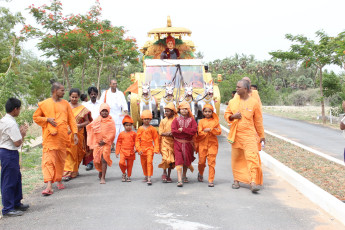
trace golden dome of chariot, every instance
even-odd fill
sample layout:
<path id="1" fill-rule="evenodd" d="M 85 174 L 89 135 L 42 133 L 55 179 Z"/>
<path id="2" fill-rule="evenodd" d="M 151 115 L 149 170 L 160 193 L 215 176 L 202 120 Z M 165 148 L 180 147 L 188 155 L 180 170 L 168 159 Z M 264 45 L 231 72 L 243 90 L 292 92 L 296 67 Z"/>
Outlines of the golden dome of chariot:
<path id="1" fill-rule="evenodd" d="M 155 36 L 159 39 L 161 38 L 161 35 L 165 35 L 166 36 L 170 35 L 178 38 L 181 39 L 182 35 L 186 35 L 190 36 L 192 32 L 192 31 L 186 28 L 180 27 L 172 27 L 171 25 L 171 21 L 170 16 L 168 16 L 167 21 L 167 27 L 159 28 L 154 29 L 148 32 L 148 36 L 154 35 Z"/>

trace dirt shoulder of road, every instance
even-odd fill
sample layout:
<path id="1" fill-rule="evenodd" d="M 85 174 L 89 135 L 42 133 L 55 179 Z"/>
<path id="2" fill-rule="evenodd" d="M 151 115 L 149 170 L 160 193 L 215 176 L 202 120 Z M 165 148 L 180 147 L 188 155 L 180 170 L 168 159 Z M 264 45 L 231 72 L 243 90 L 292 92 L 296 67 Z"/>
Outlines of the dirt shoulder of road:
<path id="1" fill-rule="evenodd" d="M 270 135 L 266 134 L 266 142 L 264 151 L 285 165 L 309 180 L 337 198 L 345 202 L 345 167 L 334 162 L 328 160 L 315 154 Z M 220 115 L 220 123 L 226 127 L 229 127 L 224 118 L 223 112 Z"/>
<path id="2" fill-rule="evenodd" d="M 262 109 L 263 113 L 267 113 L 268 114 L 277 116 L 287 118 L 304 121 L 309 123 L 316 124 L 336 129 L 339 129 L 339 117 L 337 116 L 333 116 L 332 119 L 332 123 L 330 120 L 330 113 L 331 107 L 325 107 L 325 111 L 327 119 L 326 124 L 322 124 L 321 113 L 321 107 L 319 106 L 263 106 Z"/>

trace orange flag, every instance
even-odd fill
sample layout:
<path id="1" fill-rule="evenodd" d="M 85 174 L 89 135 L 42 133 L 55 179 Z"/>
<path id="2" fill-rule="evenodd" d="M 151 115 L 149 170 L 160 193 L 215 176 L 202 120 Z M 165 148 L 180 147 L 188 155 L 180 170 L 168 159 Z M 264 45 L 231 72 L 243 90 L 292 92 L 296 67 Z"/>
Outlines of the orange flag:
<path id="1" fill-rule="evenodd" d="M 132 92 L 138 94 L 138 81 L 136 81 L 136 82 L 129 86 L 124 92 L 125 95 L 126 93 L 127 92 Z"/>

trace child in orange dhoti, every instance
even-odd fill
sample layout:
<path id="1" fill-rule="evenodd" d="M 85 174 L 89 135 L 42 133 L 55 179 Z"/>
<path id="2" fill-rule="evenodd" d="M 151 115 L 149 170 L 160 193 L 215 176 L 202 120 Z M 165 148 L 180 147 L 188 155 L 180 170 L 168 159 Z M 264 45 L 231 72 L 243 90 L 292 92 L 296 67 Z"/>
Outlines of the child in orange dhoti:
<path id="1" fill-rule="evenodd" d="M 166 183 L 171 183 L 172 181 L 170 176 L 171 172 L 171 170 L 175 167 L 174 144 L 174 139 L 171 132 L 171 125 L 174 119 L 176 118 L 177 114 L 174 103 L 170 101 L 164 108 L 166 117 L 161 121 L 159 126 L 160 142 L 160 152 L 162 155 L 162 161 L 158 166 L 158 167 L 163 169 L 162 181 Z M 167 170 L 168 168 L 168 172 L 167 174 Z"/>
<path id="2" fill-rule="evenodd" d="M 116 150 L 115 150 L 117 159 L 120 154 L 120 158 L 119 165 L 122 172 L 122 182 L 131 182 L 131 179 L 130 179 L 132 171 L 133 163 L 135 159 L 135 143 L 136 135 L 137 135 L 132 129 L 133 122 L 132 118 L 128 115 L 126 115 L 123 120 L 122 122 L 124 126 L 125 130 L 120 133 L 116 144 Z M 126 171 L 127 169 L 127 173 L 126 175 Z"/>
<path id="3" fill-rule="evenodd" d="M 213 105 L 207 104 L 203 107 L 203 114 L 205 118 L 200 120 L 198 126 L 198 135 L 196 139 L 198 146 L 199 157 L 198 170 L 199 170 L 198 177 L 198 182 L 203 182 L 203 176 L 204 170 L 206 166 L 206 159 L 207 159 L 209 170 L 208 187 L 214 187 L 214 182 L 213 184 L 215 173 L 216 158 L 218 151 L 218 144 L 217 135 L 221 135 L 221 131 L 219 123 L 219 119 L 216 113 L 212 112 L 214 111 Z"/>
<path id="4" fill-rule="evenodd" d="M 105 177 L 107 169 L 107 165 L 112 166 L 112 161 L 110 157 L 111 151 L 111 146 L 114 141 L 116 132 L 115 126 L 115 122 L 109 114 L 110 112 L 110 108 L 108 104 L 104 103 L 100 107 L 100 115 L 90 124 L 86 126 L 88 135 L 87 138 L 87 143 L 91 150 L 92 148 L 93 150 L 94 164 L 99 173 L 100 184 L 105 184 Z"/>
<path id="5" fill-rule="evenodd" d="M 140 156 L 143 172 L 145 177 L 143 181 L 148 183 L 146 185 L 152 185 L 151 178 L 153 171 L 153 154 L 159 154 L 159 139 L 157 131 L 154 127 L 149 124 L 152 119 L 152 112 L 148 110 L 144 110 L 142 113 L 141 118 L 143 121 L 143 125 L 138 129 L 136 138 L 135 145 L 137 151 Z M 154 146 L 153 144 L 154 141 Z"/>

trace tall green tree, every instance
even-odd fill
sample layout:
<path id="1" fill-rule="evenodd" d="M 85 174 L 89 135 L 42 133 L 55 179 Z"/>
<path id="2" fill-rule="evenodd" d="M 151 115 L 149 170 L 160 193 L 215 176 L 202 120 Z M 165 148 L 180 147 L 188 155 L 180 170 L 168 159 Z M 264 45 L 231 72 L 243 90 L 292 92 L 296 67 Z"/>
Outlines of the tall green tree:
<path id="1" fill-rule="evenodd" d="M 296 35 L 286 34 L 285 38 L 289 40 L 293 43 L 290 47 L 290 51 L 284 51 L 278 50 L 270 53 L 274 58 L 279 59 L 283 61 L 290 60 L 297 60 L 303 63 L 307 68 L 311 66 L 315 66 L 318 70 L 319 75 L 320 89 L 320 96 L 322 116 L 324 125 L 326 122 L 325 109 L 324 100 L 324 96 L 322 83 L 323 83 L 322 77 L 323 69 L 326 65 L 333 64 L 341 65 L 341 61 L 335 53 L 335 45 L 332 41 L 333 38 L 330 37 L 322 31 L 317 31 L 316 35 L 319 39 L 319 41 L 315 41 L 308 38 L 302 35 Z"/>

